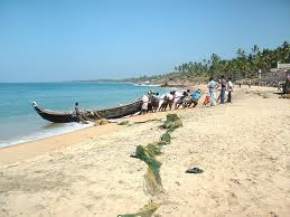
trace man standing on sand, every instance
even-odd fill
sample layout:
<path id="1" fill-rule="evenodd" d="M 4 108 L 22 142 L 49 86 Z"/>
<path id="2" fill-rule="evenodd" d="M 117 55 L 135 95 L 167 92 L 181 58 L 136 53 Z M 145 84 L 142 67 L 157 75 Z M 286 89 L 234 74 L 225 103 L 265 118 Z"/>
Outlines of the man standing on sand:
<path id="1" fill-rule="evenodd" d="M 225 102 L 225 95 L 226 87 L 227 83 L 223 75 L 222 74 L 220 82 L 221 88 L 220 97 L 221 97 L 220 101 L 221 99 L 221 104 L 224 104 Z"/>
<path id="2" fill-rule="evenodd" d="M 210 97 L 210 102 L 211 106 L 215 106 L 216 104 L 216 90 L 218 86 L 217 83 L 213 78 L 214 77 L 210 77 L 209 82 L 207 86 L 208 86 L 208 89 Z"/>
<path id="3" fill-rule="evenodd" d="M 230 77 L 229 79 L 228 77 L 227 87 L 228 95 L 227 102 L 230 103 L 232 102 L 232 98 L 233 84 Z"/>

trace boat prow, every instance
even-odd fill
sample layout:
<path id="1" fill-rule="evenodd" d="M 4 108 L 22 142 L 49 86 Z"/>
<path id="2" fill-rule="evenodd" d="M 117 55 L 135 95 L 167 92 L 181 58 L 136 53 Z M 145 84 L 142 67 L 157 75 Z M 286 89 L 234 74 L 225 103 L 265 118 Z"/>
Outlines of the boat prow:
<path id="1" fill-rule="evenodd" d="M 32 104 L 33 107 L 36 112 L 44 119 L 51 122 L 56 123 L 65 123 L 76 122 L 77 120 L 76 116 L 71 113 L 59 112 L 52 111 L 39 107 L 37 103 L 34 101 Z"/>

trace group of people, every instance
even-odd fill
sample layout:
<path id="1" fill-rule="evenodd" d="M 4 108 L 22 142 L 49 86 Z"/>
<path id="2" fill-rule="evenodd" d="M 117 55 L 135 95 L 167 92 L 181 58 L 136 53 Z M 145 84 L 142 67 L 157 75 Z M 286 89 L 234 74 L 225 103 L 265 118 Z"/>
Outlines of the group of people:
<path id="1" fill-rule="evenodd" d="M 142 97 L 142 106 L 140 114 L 143 114 L 149 112 L 166 111 L 168 107 L 170 110 L 177 109 L 181 107 L 186 108 L 192 107 L 196 107 L 202 95 L 201 89 L 197 89 L 193 91 L 188 89 L 186 90 L 174 90 L 160 96 L 158 92 L 156 93 L 150 91 Z M 208 105 L 215 106 L 219 101 L 222 105 L 226 102 L 231 103 L 232 101 L 233 84 L 230 77 L 226 80 L 224 76 L 222 76 L 218 82 L 211 77 L 207 85 L 208 89 L 208 93 L 205 98 L 203 105 Z M 92 113 L 85 113 L 80 111 L 78 102 L 76 101 L 73 116 L 77 121 L 82 122 L 86 122 L 88 116 L 92 116 L 92 118 L 102 118 L 97 112 Z M 217 98 L 217 93 L 218 89 L 221 92 Z"/>
<path id="2" fill-rule="evenodd" d="M 194 108 L 198 103 L 199 99 L 200 99 L 202 94 L 200 89 L 198 89 L 192 92 L 188 89 L 184 91 L 170 91 L 169 93 L 159 96 L 159 93 L 155 93 L 151 91 L 150 90 L 147 94 L 142 97 L 142 107 L 141 114 L 149 112 L 164 111 L 168 108 L 171 110 L 173 109 L 177 109 L 180 107 L 189 107 L 193 105 Z"/>
<path id="3" fill-rule="evenodd" d="M 226 80 L 224 76 L 221 76 L 220 80 L 217 83 L 212 76 L 211 78 L 210 78 L 207 86 L 208 88 L 208 94 L 207 96 L 204 104 L 206 104 L 210 103 L 211 106 L 215 106 L 219 100 L 221 104 L 224 104 L 226 102 L 231 103 L 232 101 L 233 84 L 231 80 L 231 78 L 229 78 Z M 220 93 L 218 97 L 217 96 L 217 91 L 219 87 L 220 89 Z"/>
<path id="4" fill-rule="evenodd" d="M 183 91 L 170 91 L 169 93 L 159 96 L 159 93 L 155 93 L 150 91 L 142 97 L 142 106 L 141 115 L 148 112 L 165 111 L 168 107 L 171 111 L 173 109 L 177 109 L 180 107 L 186 108 L 191 107 L 196 107 L 202 95 L 200 88 L 194 91 L 190 91 L 189 89 Z M 225 79 L 225 77 L 221 76 L 220 80 L 216 81 L 211 77 L 207 85 L 208 89 L 208 93 L 203 103 L 204 105 L 208 105 L 215 106 L 219 101 L 222 105 L 227 102 L 231 104 L 232 100 L 233 84 L 231 78 Z M 220 93 L 217 98 L 217 93 L 218 89 Z"/>

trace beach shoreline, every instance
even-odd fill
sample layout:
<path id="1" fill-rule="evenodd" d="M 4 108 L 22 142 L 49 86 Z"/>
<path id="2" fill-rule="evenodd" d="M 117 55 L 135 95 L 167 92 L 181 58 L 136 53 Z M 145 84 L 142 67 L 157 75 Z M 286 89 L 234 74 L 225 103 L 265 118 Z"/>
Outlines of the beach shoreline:
<path id="1" fill-rule="evenodd" d="M 128 118 L 129 123 L 124 125 L 112 124 L 91 127 L 63 135 L 49 138 L 31 143 L 0 149 L 0 216 L 23 216 L 36 217 L 61 216 L 65 213 L 68 217 L 87 216 L 116 216 L 126 213 L 135 213 L 151 201 L 158 203 L 159 207 L 153 216 L 182 217 L 197 216 L 210 217 L 215 215 L 244 217 L 248 216 L 287 217 L 290 211 L 289 184 L 290 124 L 290 101 L 276 96 L 274 88 L 255 87 L 249 88 L 236 88 L 233 97 L 233 103 L 205 108 L 201 105 L 193 109 L 181 109 L 177 111 L 154 113 Z M 161 163 L 160 174 L 163 190 L 159 195 L 149 196 L 144 187 L 144 174 L 146 174 L 146 165 L 138 159 L 129 157 L 139 144 L 143 146 L 159 141 L 160 137 L 165 131 L 160 128 L 168 113 L 176 113 L 184 124 L 171 134 L 171 143 L 164 146 L 157 160 Z M 204 172 L 200 174 L 186 174 L 185 170 L 193 166 L 201 168 Z"/>
<path id="2" fill-rule="evenodd" d="M 37 139 L 30 141 L 0 148 L 0 165 L 3 164 L 11 163 L 31 158 L 48 152 L 57 150 L 66 147 L 70 145 L 76 144 L 84 140 L 86 141 L 92 139 L 94 139 L 96 135 L 103 135 L 110 131 L 108 128 L 117 129 L 118 127 L 113 124 L 111 124 L 100 126 L 99 125 L 97 129 L 94 125 L 86 128 L 80 129 L 58 135 L 53 135 L 48 137 Z"/>
<path id="3" fill-rule="evenodd" d="M 76 129 L 72 131 L 33 140 L 9 146 L 5 146 L 0 148 L 0 166 L 3 165 L 13 163 L 35 157 L 39 155 L 47 153 L 52 151 L 56 151 L 70 146 L 78 144 L 82 142 L 88 142 L 102 136 L 115 132 L 119 131 L 123 127 L 117 124 L 125 121 L 135 122 L 146 121 L 153 119 L 160 119 L 162 116 L 163 118 L 169 113 L 175 113 L 179 111 L 166 111 L 168 112 L 154 113 L 150 113 L 142 115 L 130 116 L 122 118 L 115 122 L 109 122 L 103 125 L 99 125 L 92 123 L 92 126 L 86 127 L 80 129 Z"/>
<path id="4" fill-rule="evenodd" d="M 90 126 L 72 130 L 67 132 L 60 133 L 55 135 L 51 135 L 39 138 L 31 139 L 31 140 L 1 147 L 0 148 L 0 165 L 3 164 L 12 163 L 20 160 L 24 160 L 38 155 L 64 148 L 70 145 L 77 144 L 82 141 L 87 141 L 95 139 L 99 136 L 105 135 L 121 128 L 117 125 L 118 121 L 116 123 L 108 123 L 104 125 L 97 125 L 91 122 Z M 150 113 L 143 115 L 131 116 L 125 117 L 119 120 L 119 121 L 139 121 L 162 117 L 164 118 L 167 113 L 178 113 L 179 109 L 175 111 L 170 111 L 154 113 Z M 261 90 L 265 90 L 274 92 L 274 88 L 270 87 L 253 86 L 252 88 L 244 88 L 244 90 L 253 91 Z M 191 87 L 195 89 L 200 88 L 206 94 L 206 85 L 191 85 Z M 205 94 L 201 100 L 199 104 L 204 100 Z"/>
<path id="5" fill-rule="evenodd" d="M 68 123 L 62 124 L 50 123 L 39 116 L 31 105 L 32 101 L 36 101 L 40 107 L 53 111 L 66 112 L 73 112 L 75 102 L 78 102 L 81 110 L 102 110 L 108 108 L 113 108 L 133 102 L 134 102 L 151 89 L 155 92 L 164 93 L 166 89 L 158 87 L 137 87 L 132 84 L 124 83 L 90 82 L 92 83 L 76 82 L 55 82 L 39 83 L 8 83 L 0 86 L 1 100 L 0 108 L 1 112 L 0 117 L 0 147 L 16 144 L 67 132 L 72 131 L 78 128 L 82 128 L 82 124 L 76 123 Z M 19 88 L 23 91 L 20 93 L 16 92 Z M 98 94 L 105 90 L 106 94 Z"/>

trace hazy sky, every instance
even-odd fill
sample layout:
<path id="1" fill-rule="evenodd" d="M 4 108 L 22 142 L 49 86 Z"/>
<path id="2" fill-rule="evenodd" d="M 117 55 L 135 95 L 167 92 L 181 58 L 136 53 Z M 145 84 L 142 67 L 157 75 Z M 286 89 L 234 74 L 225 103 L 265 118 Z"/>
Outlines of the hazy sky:
<path id="1" fill-rule="evenodd" d="M 231 58 L 239 47 L 247 49 L 256 44 L 262 47 L 274 48 L 286 40 L 290 41 L 290 0 L 176 0 L 80 0 L 76 1 L 72 0 L 0 0 L 0 81 L 51 81 L 104 78 L 120 78 L 150 74 L 158 74 L 170 71 L 176 65 L 186 61 L 208 58 L 211 53 L 215 52 L 226 58 Z"/>

